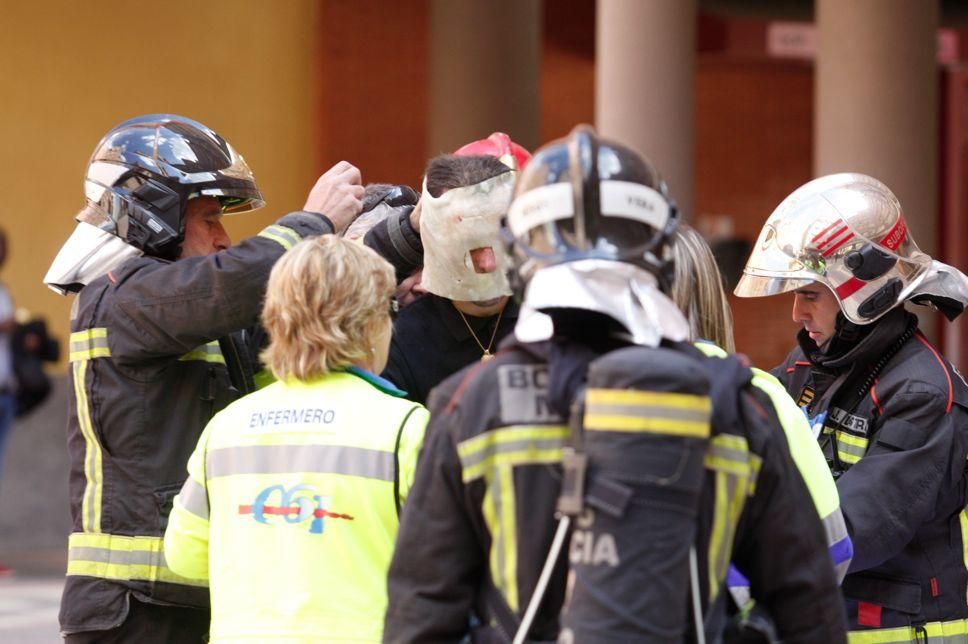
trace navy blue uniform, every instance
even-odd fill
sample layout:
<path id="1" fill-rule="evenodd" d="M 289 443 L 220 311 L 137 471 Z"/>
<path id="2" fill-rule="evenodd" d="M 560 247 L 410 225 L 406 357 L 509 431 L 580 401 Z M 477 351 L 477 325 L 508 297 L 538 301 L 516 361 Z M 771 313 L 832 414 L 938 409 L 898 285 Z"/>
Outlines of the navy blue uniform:
<path id="1" fill-rule="evenodd" d="M 916 329 L 916 318 L 899 307 L 869 327 L 860 327 L 863 337 L 836 357 L 825 356 L 802 331 L 800 344 L 774 372 L 793 397 L 806 407 L 837 480 L 842 509 L 854 548 L 854 557 L 843 585 L 850 630 L 864 631 L 878 642 L 901 642 L 955 636 L 966 637 L 968 612 L 968 514 L 966 510 L 968 435 L 968 386 L 963 378 Z M 852 632 L 852 641 L 876 641 Z"/>

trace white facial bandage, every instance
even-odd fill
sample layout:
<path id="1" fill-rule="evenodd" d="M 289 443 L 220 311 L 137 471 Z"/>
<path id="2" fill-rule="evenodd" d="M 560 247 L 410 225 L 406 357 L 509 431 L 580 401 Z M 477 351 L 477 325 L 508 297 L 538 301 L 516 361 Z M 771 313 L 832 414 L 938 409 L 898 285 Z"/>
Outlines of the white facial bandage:
<path id="1" fill-rule="evenodd" d="M 439 296 L 458 301 L 482 301 L 512 294 L 506 276 L 510 262 L 500 238 L 500 223 L 511 202 L 514 172 L 507 172 L 474 185 L 448 190 L 439 197 L 434 197 L 423 187 L 420 232 L 424 248 L 424 267 L 422 285 L 426 290 Z M 471 259 L 471 251 L 479 248 L 492 248 L 496 264 L 495 270 L 488 273 L 477 273 Z"/>

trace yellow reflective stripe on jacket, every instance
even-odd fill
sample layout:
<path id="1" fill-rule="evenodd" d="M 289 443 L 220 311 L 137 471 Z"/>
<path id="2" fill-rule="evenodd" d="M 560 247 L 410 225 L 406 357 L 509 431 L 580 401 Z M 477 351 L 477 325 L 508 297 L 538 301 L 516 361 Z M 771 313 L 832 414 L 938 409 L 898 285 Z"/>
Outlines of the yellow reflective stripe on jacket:
<path id="1" fill-rule="evenodd" d="M 76 411 L 78 425 L 85 442 L 84 471 L 86 482 L 82 497 L 81 510 L 82 529 L 88 532 L 96 533 L 101 531 L 101 515 L 103 480 L 102 459 L 102 449 L 93 428 L 86 386 L 87 367 L 89 362 L 86 358 L 72 363 Z"/>
<path id="2" fill-rule="evenodd" d="M 288 227 L 279 225 L 271 225 L 259 232 L 257 236 L 266 238 L 276 242 L 282 246 L 287 251 L 302 240 L 302 237 L 294 230 Z"/>
<path id="3" fill-rule="evenodd" d="M 968 644 L 968 620 L 963 619 L 941 622 L 933 622 L 915 627 L 906 627 L 852 631 L 848 633 L 848 644 L 880 644 L 923 643 L 928 642 L 932 644 Z"/>
<path id="4" fill-rule="evenodd" d="M 706 396 L 677 393 L 628 390 L 588 389 L 585 396 L 586 406 L 583 424 L 586 431 L 639 432 L 702 438 L 708 437 L 710 432 L 711 400 Z"/>
<path id="5" fill-rule="evenodd" d="M 963 552 L 963 559 L 966 569 L 968 569 L 968 508 L 965 508 L 959 515 L 961 533 Z M 968 602 L 968 591 L 966 591 L 966 602 Z"/>
<path id="6" fill-rule="evenodd" d="M 457 447 L 463 470 L 462 478 L 465 483 L 481 477 L 500 466 L 507 466 L 534 464 L 559 463 L 562 457 L 562 448 L 570 434 L 569 428 L 562 426 L 533 426 L 523 425 L 496 428 L 460 443 Z"/>
<path id="7" fill-rule="evenodd" d="M 106 328 L 93 328 L 71 333 L 69 347 L 69 362 L 106 357 L 110 357 L 110 350 L 108 344 Z"/>
<path id="8" fill-rule="evenodd" d="M 482 513 L 490 535 L 492 543 L 489 555 L 489 565 L 492 578 L 497 589 L 505 599 L 512 611 L 517 612 L 519 608 L 517 582 L 516 499 L 513 480 L 513 466 L 507 462 L 496 466 L 486 474 L 487 489 L 483 498 Z"/>
<path id="9" fill-rule="evenodd" d="M 869 439 L 856 436 L 837 429 L 835 436 L 838 456 L 842 462 L 849 464 L 856 464 L 866 453 L 869 443 Z"/>
<path id="10" fill-rule="evenodd" d="M 731 555 L 735 531 L 747 497 L 754 492 L 756 480 L 763 460 L 749 451 L 747 440 L 743 437 L 729 434 L 711 436 L 705 461 L 706 467 L 714 471 L 714 503 L 713 520 L 709 546 L 709 575 L 710 601 L 714 601 L 726 576 Z"/>
<path id="11" fill-rule="evenodd" d="M 258 445 L 234 446 L 210 449 L 206 456 L 206 476 L 208 481 L 220 477 L 243 474 L 284 474 L 296 472 L 328 473 L 394 482 L 395 461 L 394 452 L 342 445 L 298 444 L 282 444 L 278 445 Z"/>
<path id="12" fill-rule="evenodd" d="M 195 349 L 190 352 L 185 354 L 178 359 L 181 361 L 201 361 L 213 363 L 225 364 L 225 359 L 220 349 L 218 341 L 212 341 Z"/>
<path id="13" fill-rule="evenodd" d="M 804 414 L 787 392 L 785 388 L 774 376 L 757 368 L 752 367 L 752 385 L 768 395 L 772 402 L 789 444 L 789 451 L 809 490 L 820 516 L 825 517 L 839 511 L 839 495 L 825 458 L 812 432 Z M 729 353 L 709 341 L 698 341 L 693 344 L 708 357 L 727 358 Z"/>
<path id="14" fill-rule="evenodd" d="M 552 464 L 561 462 L 563 446 L 570 435 L 570 429 L 564 426 L 518 425 L 496 428 L 462 442 L 456 447 L 463 469 L 462 479 L 465 483 L 483 478 L 486 485 L 482 511 L 492 542 L 489 557 L 489 567 L 494 584 L 513 611 L 517 612 L 519 608 L 517 577 L 518 558 L 516 508 L 513 468 L 522 465 Z"/>
<path id="15" fill-rule="evenodd" d="M 208 586 L 205 581 L 188 579 L 174 573 L 166 564 L 163 549 L 163 538 L 147 536 L 125 536 L 106 534 L 74 533 L 69 536 L 69 550 L 67 575 L 84 576 L 118 580 L 158 581 L 196 586 Z"/>

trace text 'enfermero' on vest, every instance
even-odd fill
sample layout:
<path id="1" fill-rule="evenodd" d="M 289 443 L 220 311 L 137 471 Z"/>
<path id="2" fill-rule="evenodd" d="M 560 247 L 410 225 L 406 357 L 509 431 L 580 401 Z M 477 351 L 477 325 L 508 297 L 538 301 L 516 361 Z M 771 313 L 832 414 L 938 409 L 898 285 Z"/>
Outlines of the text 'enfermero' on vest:
<path id="1" fill-rule="evenodd" d="M 288 408 L 256 411 L 251 414 L 248 428 L 263 427 L 270 425 L 315 424 L 332 424 L 335 419 L 335 411 L 331 409 L 311 408 Z"/>

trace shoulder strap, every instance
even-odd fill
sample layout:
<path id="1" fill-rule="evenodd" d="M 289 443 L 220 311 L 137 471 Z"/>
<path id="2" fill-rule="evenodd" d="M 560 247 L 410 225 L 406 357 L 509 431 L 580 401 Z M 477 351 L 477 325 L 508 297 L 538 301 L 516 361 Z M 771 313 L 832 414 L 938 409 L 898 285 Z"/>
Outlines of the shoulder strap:
<path id="1" fill-rule="evenodd" d="M 240 352 L 235 337 L 229 335 L 218 339 L 219 348 L 223 356 L 232 386 L 237 390 L 240 397 L 256 390 L 252 377 L 252 370 L 246 350 Z"/>
<path id="2" fill-rule="evenodd" d="M 410 417 L 420 406 L 413 405 L 404 417 L 397 431 L 396 435 L 393 456 L 394 454 L 394 470 L 393 497 L 398 519 L 399 519 L 401 510 L 399 496 L 400 482 L 399 449 L 403 431 Z"/>

